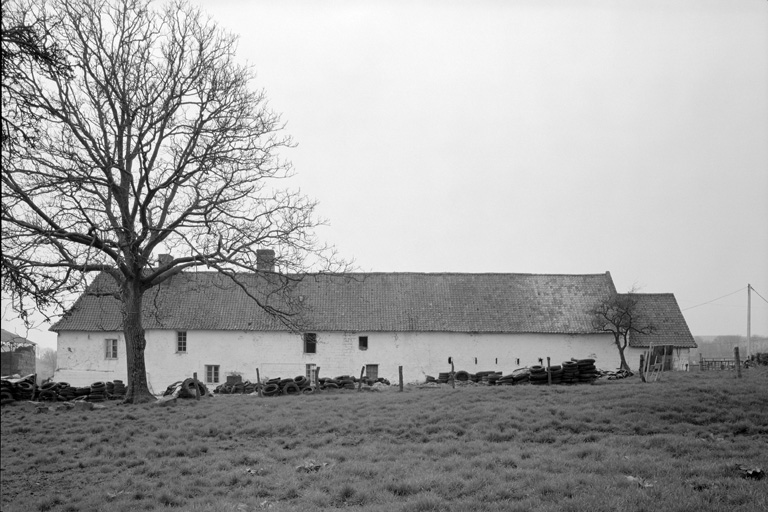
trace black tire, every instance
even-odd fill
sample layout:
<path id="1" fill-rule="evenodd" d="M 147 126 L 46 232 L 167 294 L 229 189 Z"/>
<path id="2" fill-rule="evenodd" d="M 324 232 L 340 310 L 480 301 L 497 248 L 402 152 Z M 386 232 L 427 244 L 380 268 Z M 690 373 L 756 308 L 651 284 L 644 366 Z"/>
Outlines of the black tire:
<path id="1" fill-rule="evenodd" d="M 282 388 L 282 394 L 289 395 L 300 394 L 301 390 L 297 384 L 292 380 L 285 384 Z"/>
<path id="2" fill-rule="evenodd" d="M 326 382 L 326 384 L 324 384 L 323 389 L 339 389 L 339 385 L 337 383 L 333 382 Z"/>
<path id="3" fill-rule="evenodd" d="M 302 375 L 298 376 L 293 379 L 296 384 L 301 388 L 304 388 L 310 385 L 309 378 L 308 380 L 306 376 Z"/>
<path id="4" fill-rule="evenodd" d="M 279 386 L 275 383 L 272 383 L 265 385 L 261 393 L 265 396 L 273 396 L 279 393 L 281 391 L 280 390 Z"/>

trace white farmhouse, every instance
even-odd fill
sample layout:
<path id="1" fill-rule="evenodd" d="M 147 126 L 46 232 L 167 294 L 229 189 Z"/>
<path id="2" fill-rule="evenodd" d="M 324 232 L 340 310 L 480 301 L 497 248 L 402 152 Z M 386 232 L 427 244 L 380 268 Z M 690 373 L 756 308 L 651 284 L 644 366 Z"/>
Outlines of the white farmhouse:
<path id="1" fill-rule="evenodd" d="M 257 368 L 262 378 L 305 376 L 320 368 L 322 377 L 359 373 L 364 365 L 368 376 L 397 380 L 399 366 L 403 367 L 405 382 L 423 381 L 426 376 L 450 370 L 452 361 L 456 370 L 509 372 L 518 367 L 578 358 L 594 358 L 599 369 L 618 369 L 620 359 L 611 335 L 593 331 L 588 311 L 598 300 L 616 292 L 610 273 L 583 275 L 423 273 L 368 273 L 362 274 L 285 276 L 257 273 L 241 276 L 239 284 L 216 272 L 185 272 L 173 277 L 145 294 L 143 317 L 147 342 L 145 355 L 148 378 L 152 391 L 161 392 L 171 383 L 191 376 L 194 372 L 211 387 L 232 375 L 255 381 Z M 100 274 L 67 314 L 50 329 L 58 333 L 58 368 L 54 379 L 78 386 L 97 381 L 125 380 L 127 373 L 119 300 L 103 292 L 116 289 L 111 276 Z M 625 354 L 632 368 L 638 368 L 640 355 L 649 343 L 669 346 L 671 366 L 679 369 L 687 366 L 689 349 L 696 346 L 673 294 L 638 294 L 639 306 L 658 329 L 654 335 L 633 338 Z M 286 323 L 266 312 L 254 299 L 267 307 L 293 314 Z"/>

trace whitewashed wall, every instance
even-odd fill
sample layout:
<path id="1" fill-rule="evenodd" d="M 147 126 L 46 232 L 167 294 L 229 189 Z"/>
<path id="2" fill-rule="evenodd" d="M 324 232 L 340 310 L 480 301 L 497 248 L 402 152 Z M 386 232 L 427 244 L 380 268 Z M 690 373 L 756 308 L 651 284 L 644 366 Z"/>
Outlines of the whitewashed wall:
<path id="1" fill-rule="evenodd" d="M 619 357 L 610 335 L 505 334 L 340 332 L 317 333 L 317 354 L 305 354 L 301 335 L 277 332 L 207 331 L 187 331 L 187 353 L 176 353 L 176 331 L 164 330 L 147 330 L 146 364 L 150 384 L 154 393 L 161 393 L 170 383 L 190 377 L 194 371 L 204 381 L 206 365 L 220 365 L 220 383 L 230 374 L 241 374 L 244 380 L 255 381 L 257 367 L 262 378 L 291 377 L 305 374 L 306 364 L 314 364 L 321 368 L 320 376 L 359 375 L 362 365 L 379 364 L 379 375 L 396 383 L 398 376 L 398 366 L 403 365 L 405 382 L 423 381 L 426 375 L 432 375 L 451 370 L 448 358 L 452 357 L 456 370 L 508 372 L 518 367 L 539 364 L 539 357 L 545 362 L 549 356 L 553 365 L 571 358 L 596 358 L 597 366 L 604 369 L 616 369 L 619 365 Z M 97 381 L 127 380 L 124 339 L 121 333 L 62 332 L 58 338 L 58 368 L 54 378 L 79 387 Z M 106 360 L 104 344 L 106 338 L 119 338 L 118 360 Z M 639 349 L 636 355 L 627 350 L 628 361 L 634 370 L 639 364 Z M 359 350 L 358 336 L 368 336 L 368 350 Z"/>

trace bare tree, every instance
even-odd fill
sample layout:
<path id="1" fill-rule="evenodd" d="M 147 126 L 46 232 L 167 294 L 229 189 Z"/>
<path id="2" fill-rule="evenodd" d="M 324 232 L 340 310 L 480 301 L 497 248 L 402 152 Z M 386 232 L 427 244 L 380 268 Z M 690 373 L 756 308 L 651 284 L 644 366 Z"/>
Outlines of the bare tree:
<path id="1" fill-rule="evenodd" d="M 31 92 L 18 82 L 20 67 L 26 71 L 32 68 L 38 73 L 48 76 L 57 75 L 65 78 L 70 76 L 71 69 L 62 50 L 47 30 L 47 26 L 55 22 L 52 15 L 42 12 L 30 12 L 25 8 L 12 8 L 8 0 L 0 0 L 2 8 L 2 30 L 0 30 L 0 64 L 2 68 L 2 109 L 0 116 L 1 139 L 3 148 L 6 152 L 12 151 L 16 145 L 33 143 L 39 128 L 35 122 L 35 116 L 28 111 L 26 99 Z"/>
<path id="2" fill-rule="evenodd" d="M 293 145 L 278 116 L 268 108 L 264 92 L 252 89 L 253 72 L 235 62 L 236 39 L 182 0 L 156 8 L 144 0 L 43 0 L 32 5 L 46 32 L 59 41 L 73 70 L 71 77 L 37 72 L 32 64 L 20 63 L 13 87 L 26 90 L 25 106 L 43 127 L 34 143 L 11 153 L 3 150 L 2 184 L 2 290 L 12 297 L 15 310 L 22 314 L 31 307 L 62 308 L 74 292 L 84 291 L 88 275 L 105 272 L 115 280 L 114 295 L 121 301 L 129 380 L 126 401 L 135 403 L 152 399 L 147 385 L 144 355 L 146 341 L 141 312 L 145 293 L 180 272 L 202 266 L 222 272 L 238 283 L 238 272 L 255 272 L 258 248 L 274 249 L 281 274 L 299 276 L 310 268 L 322 271 L 344 271 L 331 250 L 318 242 L 313 231 L 321 222 L 314 215 L 315 202 L 293 190 L 277 188 L 278 181 L 293 175 L 289 164 L 278 157 L 278 150 Z M 59 14 L 55 24 L 46 24 L 45 8 Z M 269 312 L 288 320 L 292 312 L 270 308 Z M 155 265 L 158 253 L 169 253 L 175 256 Z"/>
<path id="3" fill-rule="evenodd" d="M 612 334 L 620 356 L 620 368 L 626 370 L 631 370 L 626 360 L 624 351 L 628 345 L 631 333 L 648 334 L 653 333 L 655 329 L 654 325 L 644 318 L 639 309 L 634 287 L 629 293 L 623 294 L 616 293 L 598 302 L 589 312 L 592 319 L 592 326 L 594 330 L 601 332 L 608 332 Z"/>

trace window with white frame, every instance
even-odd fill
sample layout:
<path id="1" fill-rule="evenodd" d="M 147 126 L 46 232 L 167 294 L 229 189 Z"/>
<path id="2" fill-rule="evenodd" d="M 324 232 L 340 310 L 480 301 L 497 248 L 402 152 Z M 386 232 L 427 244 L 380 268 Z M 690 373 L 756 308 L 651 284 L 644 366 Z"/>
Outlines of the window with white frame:
<path id="1" fill-rule="evenodd" d="M 305 374 L 310 383 L 314 383 L 315 382 L 316 372 L 316 365 L 314 364 L 306 364 L 306 370 Z"/>
<path id="2" fill-rule="evenodd" d="M 368 336 L 359 336 L 358 339 L 359 345 L 358 343 L 359 349 L 360 350 L 367 350 L 368 348 Z"/>
<path id="3" fill-rule="evenodd" d="M 118 359 L 118 339 L 105 339 L 105 355 L 106 359 Z"/>
<path id="4" fill-rule="evenodd" d="M 205 367 L 206 383 L 210 383 L 212 384 L 219 383 L 219 373 L 220 365 L 206 365 Z"/>
<path id="5" fill-rule="evenodd" d="M 177 353 L 187 353 L 187 331 L 177 331 Z"/>

